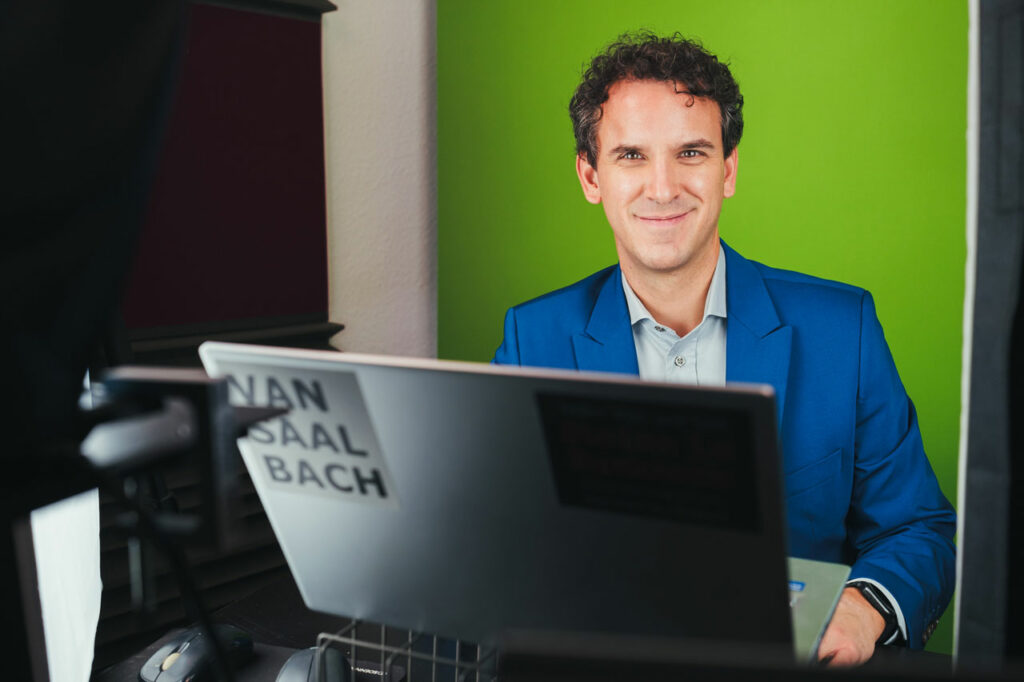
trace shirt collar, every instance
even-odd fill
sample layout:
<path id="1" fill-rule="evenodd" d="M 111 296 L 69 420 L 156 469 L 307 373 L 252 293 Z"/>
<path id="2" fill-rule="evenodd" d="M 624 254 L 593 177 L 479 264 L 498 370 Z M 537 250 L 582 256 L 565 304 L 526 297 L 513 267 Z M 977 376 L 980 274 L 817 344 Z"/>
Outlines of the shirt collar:
<path id="1" fill-rule="evenodd" d="M 704 314 L 702 320 L 710 316 L 727 318 L 726 277 L 726 262 L 724 250 L 720 243 L 717 265 L 711 281 L 705 303 Z M 632 327 L 645 319 L 655 320 L 640 300 L 627 282 L 624 273 L 621 274 L 622 285 L 626 300 Z"/>

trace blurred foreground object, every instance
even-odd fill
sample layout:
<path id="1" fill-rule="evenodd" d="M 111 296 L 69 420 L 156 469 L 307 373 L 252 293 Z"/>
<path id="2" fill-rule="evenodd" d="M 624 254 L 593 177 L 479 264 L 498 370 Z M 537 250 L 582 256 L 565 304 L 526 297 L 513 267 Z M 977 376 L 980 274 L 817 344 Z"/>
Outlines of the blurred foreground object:
<path id="1" fill-rule="evenodd" d="M 67 1 L 8 0 L 0 9 L 0 87 L 6 101 L 0 112 L 6 174 L 0 193 L 0 354 L 7 367 L 4 380 L 6 399 L 2 419 L 4 473 L 0 493 L 4 545 L 0 554 L 0 583 L 3 587 L 6 675 L 10 679 L 46 679 L 46 655 L 38 646 L 43 629 L 32 549 L 33 528 L 46 528 L 50 510 L 28 522 L 28 512 L 93 487 L 72 455 L 82 434 L 75 410 L 85 369 L 113 309 L 134 243 L 152 174 L 173 82 L 183 3 L 178 0 L 115 0 L 97 5 Z M 60 671 L 61 679 L 88 679 L 98 596 L 98 538 L 84 528 L 94 522 L 95 493 L 77 499 L 84 507 L 72 513 L 81 523 L 78 547 L 63 545 L 65 566 L 79 566 L 82 585 L 68 587 L 83 603 L 76 609 L 69 594 L 57 599 L 66 609 L 62 640 L 51 644 L 75 671 Z M 59 539 L 44 530 L 38 541 L 41 547 Z"/>

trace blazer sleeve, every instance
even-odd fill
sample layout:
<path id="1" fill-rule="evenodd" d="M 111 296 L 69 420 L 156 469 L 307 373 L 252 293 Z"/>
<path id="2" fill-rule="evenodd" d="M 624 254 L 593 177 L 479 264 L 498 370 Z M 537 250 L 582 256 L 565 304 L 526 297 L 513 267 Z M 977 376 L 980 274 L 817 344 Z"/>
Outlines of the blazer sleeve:
<path id="1" fill-rule="evenodd" d="M 885 586 L 897 601 L 905 619 L 909 647 L 921 649 L 951 597 L 955 578 L 955 547 L 952 540 L 956 529 L 956 513 L 941 491 L 923 448 L 916 412 L 900 380 L 876 314 L 872 298 L 866 291 L 862 300 L 856 420 L 853 494 L 848 522 L 848 538 L 856 554 L 850 578 L 870 578 Z"/>
<path id="2" fill-rule="evenodd" d="M 515 308 L 510 308 L 505 315 L 503 339 L 492 360 L 492 364 L 507 365 L 521 365 L 518 341 L 518 337 L 517 322 Z"/>

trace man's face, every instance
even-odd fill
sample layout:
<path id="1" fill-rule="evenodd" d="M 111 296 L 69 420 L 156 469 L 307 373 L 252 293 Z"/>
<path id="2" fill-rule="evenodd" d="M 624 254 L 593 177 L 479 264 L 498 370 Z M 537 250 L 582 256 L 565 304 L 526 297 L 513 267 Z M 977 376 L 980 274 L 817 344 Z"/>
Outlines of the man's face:
<path id="1" fill-rule="evenodd" d="M 718 221 L 723 198 L 734 195 L 738 154 L 723 155 L 719 107 L 714 101 L 676 92 L 676 85 L 667 81 L 618 81 L 610 89 L 597 130 L 598 166 L 593 169 L 583 156 L 577 158 L 577 170 L 585 196 L 592 203 L 602 203 L 614 235 L 619 260 L 627 274 L 697 272 L 718 257 Z"/>

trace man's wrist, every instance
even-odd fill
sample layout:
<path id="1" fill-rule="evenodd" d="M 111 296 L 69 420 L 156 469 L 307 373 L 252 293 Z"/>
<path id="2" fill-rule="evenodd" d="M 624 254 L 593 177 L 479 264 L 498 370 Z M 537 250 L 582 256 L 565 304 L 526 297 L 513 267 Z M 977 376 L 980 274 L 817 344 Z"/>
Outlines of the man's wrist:
<path id="1" fill-rule="evenodd" d="M 896 610 L 887 597 L 872 582 L 855 580 L 847 583 L 846 587 L 856 589 L 867 603 L 878 612 L 885 623 L 881 633 L 877 639 L 876 644 L 888 644 L 900 630 Z"/>

